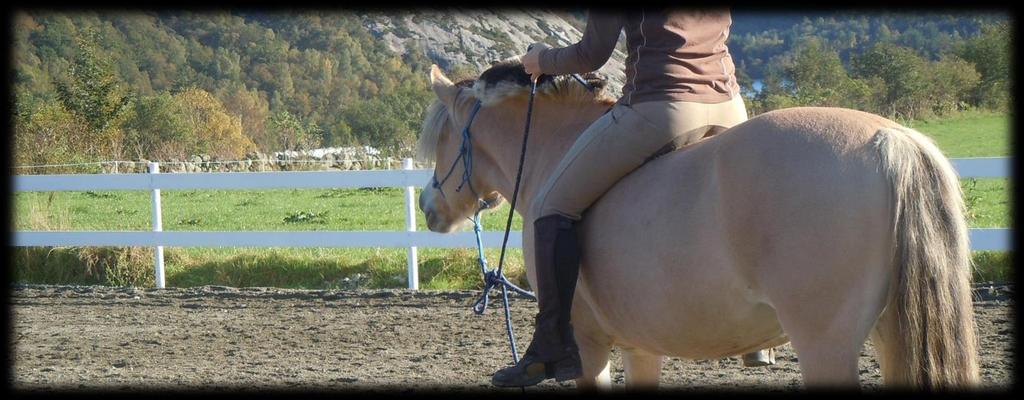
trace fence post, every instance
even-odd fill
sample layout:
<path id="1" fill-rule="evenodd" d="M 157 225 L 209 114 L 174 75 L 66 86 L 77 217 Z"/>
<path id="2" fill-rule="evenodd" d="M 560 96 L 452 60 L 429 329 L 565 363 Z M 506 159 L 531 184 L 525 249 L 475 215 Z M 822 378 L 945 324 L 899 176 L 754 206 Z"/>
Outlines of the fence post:
<path id="1" fill-rule="evenodd" d="M 160 189 L 152 188 L 152 228 L 153 232 L 162 232 L 162 217 L 161 204 Z M 163 251 L 163 246 L 158 245 L 155 249 L 155 282 L 157 288 L 165 288 L 164 262 Z M 159 174 L 159 164 L 156 162 L 149 162 L 149 174 Z"/>
<path id="2" fill-rule="evenodd" d="M 416 211 L 415 188 L 412 186 L 406 186 L 405 191 L 406 215 L 406 231 L 411 232 L 416 232 L 416 218 L 415 220 Z M 418 290 L 418 270 L 417 247 L 411 245 L 408 249 L 407 259 L 408 279 L 408 289 Z M 412 170 L 414 167 L 412 158 L 405 158 L 403 161 L 403 170 Z"/>

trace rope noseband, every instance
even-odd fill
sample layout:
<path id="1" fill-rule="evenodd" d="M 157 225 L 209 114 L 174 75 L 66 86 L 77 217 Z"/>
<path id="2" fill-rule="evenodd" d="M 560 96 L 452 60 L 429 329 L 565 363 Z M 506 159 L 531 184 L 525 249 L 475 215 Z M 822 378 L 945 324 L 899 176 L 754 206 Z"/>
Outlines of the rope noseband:
<path id="1" fill-rule="evenodd" d="M 432 178 L 431 186 L 441 193 L 442 197 L 446 198 L 442 186 L 452 175 L 456 166 L 461 158 L 464 171 L 463 170 L 462 180 L 456 188 L 456 192 L 460 192 L 464 185 L 468 184 L 471 191 L 478 199 L 486 205 L 489 205 L 479 194 L 472 185 L 470 180 L 472 172 L 472 147 L 470 129 L 477 113 L 481 107 L 481 102 L 477 99 L 469 115 L 467 123 L 462 131 L 462 141 L 460 147 L 459 153 L 445 176 L 442 180 L 438 181 L 435 174 Z"/>

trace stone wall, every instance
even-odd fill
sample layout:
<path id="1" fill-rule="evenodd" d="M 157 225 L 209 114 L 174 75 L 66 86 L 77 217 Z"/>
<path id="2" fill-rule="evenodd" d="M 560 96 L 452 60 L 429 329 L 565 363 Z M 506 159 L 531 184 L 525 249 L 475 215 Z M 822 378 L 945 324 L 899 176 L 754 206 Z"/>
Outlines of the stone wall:
<path id="1" fill-rule="evenodd" d="M 276 171 L 341 170 L 402 169 L 402 159 L 387 157 L 381 157 L 374 152 L 356 148 L 336 148 L 297 152 L 292 151 L 269 154 L 258 152 L 247 153 L 242 160 L 219 160 L 208 155 L 195 155 L 185 159 L 156 160 L 160 165 L 160 171 L 164 173 L 193 172 L 257 172 Z M 102 165 L 103 173 L 147 173 L 149 160 L 142 160 L 120 161 Z M 414 168 L 426 168 L 421 163 L 414 163 Z"/>

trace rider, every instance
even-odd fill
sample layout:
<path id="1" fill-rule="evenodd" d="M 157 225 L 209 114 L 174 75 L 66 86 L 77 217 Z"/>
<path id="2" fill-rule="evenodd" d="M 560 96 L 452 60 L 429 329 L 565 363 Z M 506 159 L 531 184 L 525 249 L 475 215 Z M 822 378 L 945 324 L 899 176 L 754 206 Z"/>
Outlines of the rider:
<path id="1" fill-rule="evenodd" d="M 747 116 L 735 76 L 735 67 L 725 44 L 732 21 L 728 9 L 703 10 L 643 10 L 623 15 L 588 11 L 586 28 L 580 41 L 568 47 L 552 48 L 542 43 L 534 43 L 521 60 L 534 82 L 542 74 L 555 75 L 596 71 L 610 58 L 621 32 L 625 30 L 627 47 L 626 80 L 617 103 L 583 132 L 564 156 L 532 202 L 528 217 L 533 219 L 538 306 L 534 336 L 524 356 L 516 365 L 497 371 L 491 379 L 496 386 L 531 386 L 553 376 L 559 381 L 581 377 L 582 368 L 570 321 L 570 310 L 578 275 L 580 251 L 575 226 L 586 209 L 619 180 L 644 163 L 647 158 L 667 144 L 683 145 L 697 141 L 709 133 L 711 126 L 730 127 L 745 120 Z"/>

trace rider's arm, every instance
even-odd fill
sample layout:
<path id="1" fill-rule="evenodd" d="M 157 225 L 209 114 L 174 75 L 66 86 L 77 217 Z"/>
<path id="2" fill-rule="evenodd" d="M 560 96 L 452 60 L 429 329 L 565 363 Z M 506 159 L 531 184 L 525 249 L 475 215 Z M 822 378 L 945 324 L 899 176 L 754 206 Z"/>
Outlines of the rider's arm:
<path id="1" fill-rule="evenodd" d="M 575 73 L 583 73 L 595 71 L 605 64 L 610 57 L 615 47 L 623 27 L 623 20 L 621 14 L 588 11 L 586 28 L 580 41 L 567 47 L 546 49 L 539 53 L 539 60 L 541 72 L 545 74 L 556 75 Z"/>

